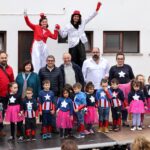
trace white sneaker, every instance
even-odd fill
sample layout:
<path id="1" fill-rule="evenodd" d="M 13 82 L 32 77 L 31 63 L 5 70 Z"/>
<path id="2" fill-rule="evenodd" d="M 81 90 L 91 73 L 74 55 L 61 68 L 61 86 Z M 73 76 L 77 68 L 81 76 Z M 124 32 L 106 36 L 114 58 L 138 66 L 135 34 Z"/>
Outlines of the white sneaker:
<path id="1" fill-rule="evenodd" d="M 134 126 L 129 130 L 134 131 L 136 130 L 136 126 Z"/>
<path id="2" fill-rule="evenodd" d="M 141 131 L 143 129 L 141 128 L 143 127 L 139 126 L 138 125 L 137 130 Z"/>

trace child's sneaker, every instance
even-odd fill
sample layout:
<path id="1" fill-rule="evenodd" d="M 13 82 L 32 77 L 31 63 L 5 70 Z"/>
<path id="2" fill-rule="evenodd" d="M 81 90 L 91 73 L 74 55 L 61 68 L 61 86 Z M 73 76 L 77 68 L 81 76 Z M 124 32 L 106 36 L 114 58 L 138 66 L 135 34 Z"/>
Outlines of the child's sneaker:
<path id="1" fill-rule="evenodd" d="M 47 138 L 47 134 L 43 134 L 42 137 L 43 140 L 46 140 Z"/>
<path id="2" fill-rule="evenodd" d="M 23 136 L 20 136 L 17 141 L 18 142 L 23 142 L 24 139 Z"/>
<path id="3" fill-rule="evenodd" d="M 81 133 L 77 135 L 74 135 L 74 137 L 78 139 L 85 138 L 85 135 Z"/>
<path id="4" fill-rule="evenodd" d="M 8 139 L 8 141 L 12 141 L 16 139 L 12 136 L 11 135 Z"/>
<path id="5" fill-rule="evenodd" d="M 90 133 L 93 134 L 94 134 L 94 132 L 91 128 L 90 130 Z"/>
<path id="6" fill-rule="evenodd" d="M 33 141 L 37 141 L 36 140 L 35 136 L 32 136 L 31 140 Z"/>
<path id="7" fill-rule="evenodd" d="M 129 130 L 134 131 L 136 130 L 136 126 L 131 126 L 133 127 Z"/>
<path id="8" fill-rule="evenodd" d="M 87 130 L 84 130 L 84 134 L 87 135 L 91 133 Z"/>
<path id="9" fill-rule="evenodd" d="M 139 126 L 138 125 L 137 130 L 141 131 L 143 129 L 141 128 L 143 127 Z"/>
<path id="10" fill-rule="evenodd" d="M 51 133 L 48 133 L 47 136 L 48 139 L 51 139 L 52 137 Z"/>
<path id="11" fill-rule="evenodd" d="M 30 138 L 26 138 L 27 143 L 28 142 L 32 140 Z"/>

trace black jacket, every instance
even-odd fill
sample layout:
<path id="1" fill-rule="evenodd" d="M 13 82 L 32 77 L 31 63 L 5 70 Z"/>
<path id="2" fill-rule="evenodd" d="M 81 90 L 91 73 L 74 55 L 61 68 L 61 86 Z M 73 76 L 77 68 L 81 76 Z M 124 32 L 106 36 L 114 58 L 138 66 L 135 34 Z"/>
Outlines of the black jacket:
<path id="1" fill-rule="evenodd" d="M 77 83 L 78 81 L 81 85 L 82 83 L 83 88 L 84 86 L 84 79 L 81 68 L 76 64 L 74 63 L 72 63 L 72 66 L 75 73 L 75 78 Z M 63 77 L 63 85 L 67 84 L 65 82 L 65 77 L 64 68 L 64 64 L 63 64 L 59 67 L 62 73 Z"/>
<path id="2" fill-rule="evenodd" d="M 54 92 L 55 96 L 60 96 L 62 91 L 63 85 L 63 77 L 61 72 L 59 68 L 57 67 L 53 67 L 55 68 L 51 71 L 48 70 L 47 65 L 45 67 L 41 68 L 39 72 L 39 76 L 41 83 L 42 86 L 42 81 L 47 80 L 45 79 L 50 80 L 50 84 L 51 84 L 50 90 L 52 90 Z"/>

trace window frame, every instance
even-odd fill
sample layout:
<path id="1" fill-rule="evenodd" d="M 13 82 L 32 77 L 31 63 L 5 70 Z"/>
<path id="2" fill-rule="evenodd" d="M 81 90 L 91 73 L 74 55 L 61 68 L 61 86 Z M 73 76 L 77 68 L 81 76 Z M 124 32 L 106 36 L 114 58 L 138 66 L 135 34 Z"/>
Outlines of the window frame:
<path id="1" fill-rule="evenodd" d="M 2 38 L 3 45 L 2 49 L 0 49 L 1 50 L 2 50 L 6 51 L 7 45 L 7 40 L 6 42 L 7 38 L 7 31 L 0 31 L 0 35 L 4 36 Z"/>
<path id="2" fill-rule="evenodd" d="M 114 53 L 118 52 L 131 53 L 140 53 L 140 40 L 139 42 L 140 36 L 140 31 L 103 31 L 103 53 Z M 138 36 L 137 34 L 138 37 L 137 38 L 138 41 L 137 42 L 138 46 L 137 44 L 137 51 L 136 52 L 130 51 L 132 52 L 124 52 L 124 44 L 122 43 L 124 43 L 123 39 L 124 41 L 123 36 L 124 32 L 137 32 Z M 111 35 L 119 34 L 120 36 L 120 48 L 118 49 L 113 49 L 115 48 L 111 49 L 106 49 L 106 36 L 110 34 Z"/>

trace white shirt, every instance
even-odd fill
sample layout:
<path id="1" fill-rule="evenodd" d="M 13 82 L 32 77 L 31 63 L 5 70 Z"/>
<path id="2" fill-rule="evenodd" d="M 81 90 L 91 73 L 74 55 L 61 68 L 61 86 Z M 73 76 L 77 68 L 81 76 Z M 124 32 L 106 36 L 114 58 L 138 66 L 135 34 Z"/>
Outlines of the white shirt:
<path id="1" fill-rule="evenodd" d="M 85 82 L 88 83 L 86 82 L 92 81 L 95 87 L 95 89 L 99 89 L 100 87 L 100 83 L 102 78 L 107 77 L 108 77 L 109 73 L 109 65 L 107 60 L 103 58 L 100 58 L 100 60 L 98 64 L 91 58 L 90 58 L 86 60 L 85 60 L 83 64 L 82 70 Z"/>
<path id="2" fill-rule="evenodd" d="M 80 39 L 83 44 L 87 42 L 88 41 L 86 35 L 84 31 L 85 27 L 85 25 L 97 15 L 97 12 L 96 11 L 90 15 L 87 19 L 83 20 L 79 26 L 79 28 L 77 29 L 70 23 L 67 25 L 66 26 L 63 30 L 59 30 L 59 34 L 60 34 L 62 38 L 64 38 L 68 36 L 68 40 L 69 48 L 72 48 L 76 46 L 79 42 L 80 41 Z"/>

